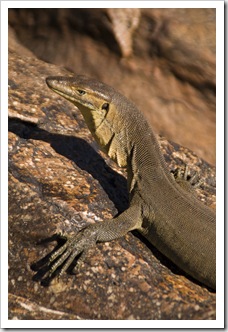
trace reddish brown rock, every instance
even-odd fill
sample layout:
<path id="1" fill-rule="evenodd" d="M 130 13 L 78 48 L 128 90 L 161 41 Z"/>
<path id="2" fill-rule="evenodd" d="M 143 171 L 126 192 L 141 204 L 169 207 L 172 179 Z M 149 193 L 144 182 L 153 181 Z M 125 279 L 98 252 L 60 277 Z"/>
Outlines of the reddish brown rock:
<path id="1" fill-rule="evenodd" d="M 40 58 L 50 63 L 54 63 L 70 69 L 76 73 L 85 74 L 101 80 L 121 91 L 133 100 L 145 114 L 156 132 L 178 143 L 191 149 L 210 163 L 215 164 L 215 32 L 215 9 L 180 9 L 141 9 L 140 16 L 137 12 L 132 15 L 132 20 L 129 19 L 129 11 L 122 9 L 121 16 L 118 10 L 112 10 L 112 16 L 116 20 L 110 18 L 110 12 L 105 9 L 13 9 L 9 10 L 9 21 L 20 41 Z M 122 44 L 116 36 L 122 34 Z M 122 54 L 127 54 L 128 58 L 122 59 Z"/>
<path id="2" fill-rule="evenodd" d="M 33 272 L 34 265 L 54 248 L 55 242 L 41 241 L 60 231 L 71 234 L 90 223 L 104 220 L 125 209 L 127 205 L 127 193 L 125 175 L 121 170 L 101 153 L 97 149 L 78 111 L 71 104 L 54 94 L 46 87 L 45 77 L 51 75 L 66 75 L 66 71 L 37 59 L 34 54 L 30 54 L 21 46 L 18 54 L 16 40 L 10 40 L 9 55 L 9 236 L 9 319 L 162 319 L 215 319 L 215 293 L 189 279 L 153 247 L 136 233 L 130 233 L 125 237 L 113 242 L 98 245 L 92 252 L 76 275 L 64 274 L 59 281 L 55 279 L 48 287 L 41 284 L 42 269 Z M 199 198 L 204 200 L 208 205 L 212 205 L 215 192 L 215 178 L 214 169 L 190 151 L 177 145 L 160 140 L 166 159 L 171 169 L 181 166 L 187 161 L 191 171 L 200 168 L 202 176 L 205 180 L 204 190 L 199 191 Z"/>

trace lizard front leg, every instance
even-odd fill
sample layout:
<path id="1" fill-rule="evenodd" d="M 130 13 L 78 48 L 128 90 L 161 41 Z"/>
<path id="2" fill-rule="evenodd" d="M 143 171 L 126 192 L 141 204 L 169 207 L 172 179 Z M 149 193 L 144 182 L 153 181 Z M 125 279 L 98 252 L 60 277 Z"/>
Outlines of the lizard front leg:
<path id="1" fill-rule="evenodd" d="M 51 277 L 58 267 L 62 265 L 59 275 L 60 275 L 67 270 L 77 256 L 80 255 L 80 256 L 77 262 L 77 267 L 82 263 L 85 258 L 87 253 L 90 248 L 95 246 L 97 242 L 104 242 L 113 240 L 119 238 L 123 236 L 129 231 L 140 228 L 142 223 L 141 216 L 141 210 L 139 206 L 134 205 L 131 206 L 121 214 L 117 217 L 106 221 L 95 224 L 90 225 L 72 237 L 67 238 L 67 240 L 65 244 L 52 254 L 49 260 L 50 264 L 52 264 L 49 271 L 49 277 Z"/>

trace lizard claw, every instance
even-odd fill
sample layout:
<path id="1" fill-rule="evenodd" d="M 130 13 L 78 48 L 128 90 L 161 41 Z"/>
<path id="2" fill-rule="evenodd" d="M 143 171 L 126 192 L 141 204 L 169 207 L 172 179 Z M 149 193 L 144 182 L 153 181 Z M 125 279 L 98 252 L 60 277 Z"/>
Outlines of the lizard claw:
<path id="1" fill-rule="evenodd" d="M 77 266 L 81 264 L 84 260 L 88 251 L 91 247 L 95 246 L 97 240 L 96 234 L 97 234 L 95 225 L 90 225 L 90 226 L 80 231 L 79 233 L 72 237 L 67 239 L 65 244 L 57 250 L 50 256 L 49 260 L 49 264 L 53 263 L 49 271 L 48 275 L 49 279 L 57 269 L 62 265 L 61 269 L 60 267 L 59 277 L 67 270 L 77 256 L 81 254 L 77 262 Z"/>
<path id="2" fill-rule="evenodd" d="M 198 172 L 195 172 L 191 177 L 189 174 L 189 168 L 187 164 L 186 163 L 184 170 L 184 172 L 179 168 L 172 172 L 171 173 L 178 184 L 184 189 L 188 191 L 191 191 L 192 188 L 196 188 L 201 187 L 202 183 L 203 185 L 203 181 L 201 178 L 199 181 L 199 176 Z"/>

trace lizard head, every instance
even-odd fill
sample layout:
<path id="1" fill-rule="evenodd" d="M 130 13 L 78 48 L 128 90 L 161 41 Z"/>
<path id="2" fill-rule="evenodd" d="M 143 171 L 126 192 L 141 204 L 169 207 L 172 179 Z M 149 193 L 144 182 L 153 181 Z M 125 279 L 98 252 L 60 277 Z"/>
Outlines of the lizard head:
<path id="1" fill-rule="evenodd" d="M 125 134 L 125 127 L 123 123 L 119 105 L 120 101 L 124 104 L 125 98 L 109 86 L 96 80 L 80 75 L 75 77 L 48 77 L 46 80 L 47 85 L 55 92 L 71 102 L 80 110 L 89 129 L 103 151 L 107 153 L 113 160 L 117 162 L 119 166 L 124 167 L 127 165 L 126 139 Z"/>

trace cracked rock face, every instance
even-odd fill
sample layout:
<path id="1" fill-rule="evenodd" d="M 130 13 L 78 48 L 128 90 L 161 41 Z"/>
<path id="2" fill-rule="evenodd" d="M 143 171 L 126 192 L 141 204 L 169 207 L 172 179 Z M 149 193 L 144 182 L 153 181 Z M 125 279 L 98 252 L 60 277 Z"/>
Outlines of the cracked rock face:
<path id="1" fill-rule="evenodd" d="M 125 173 L 121 170 L 101 152 L 99 152 L 78 110 L 69 103 L 53 93 L 46 87 L 45 77 L 56 75 L 68 75 L 67 71 L 56 65 L 48 63 L 37 58 L 37 49 L 29 50 L 22 43 L 20 23 L 22 19 L 34 25 L 36 21 L 24 19 L 31 15 L 30 11 L 18 11 L 10 12 L 10 21 L 15 30 L 10 32 L 9 39 L 9 319 L 65 319 L 69 320 L 92 319 L 215 319 L 215 294 L 187 277 L 145 240 L 135 233 L 115 241 L 98 245 L 90 254 L 81 268 L 73 275 L 66 273 L 59 280 L 55 280 L 47 287 L 39 281 L 39 271 L 32 271 L 32 265 L 50 253 L 57 243 L 48 241 L 57 232 L 72 234 L 90 223 L 100 222 L 126 209 L 128 203 Z M 175 62 L 181 63 L 181 56 L 184 46 L 179 46 L 177 55 L 168 51 L 184 34 L 185 21 L 173 10 L 167 14 L 156 10 L 149 13 L 141 12 L 139 24 L 134 33 L 133 51 L 135 58 L 120 63 L 115 53 L 104 47 L 101 53 L 101 45 L 94 36 L 93 25 L 86 28 L 93 30 L 83 35 L 79 27 L 76 35 L 82 47 L 74 53 L 80 67 L 90 44 L 95 61 L 100 51 L 104 66 L 94 66 L 87 58 L 86 74 L 103 80 L 131 98 L 142 109 L 155 109 L 156 126 L 163 121 L 168 133 L 172 122 L 163 109 L 170 112 L 180 120 L 185 107 L 189 111 L 192 123 L 199 122 L 191 111 L 197 104 L 203 113 L 207 108 L 209 121 L 203 121 L 203 127 L 211 126 L 210 116 L 213 112 L 213 102 L 210 110 L 206 107 L 209 99 L 213 100 L 213 94 L 210 89 L 199 92 L 193 84 L 185 83 L 171 74 Z M 170 170 L 189 164 L 192 172 L 199 171 L 205 183 L 202 189 L 197 190 L 197 197 L 213 208 L 215 207 L 215 169 L 187 148 L 160 138 L 159 141 Z M 146 40 L 137 38 L 146 34 L 145 25 L 150 23 L 158 44 L 164 42 L 160 51 L 168 59 L 165 75 L 160 67 L 163 60 L 154 58 L 154 67 L 146 61 Z M 213 42 L 206 46 L 209 71 L 207 77 L 202 71 L 199 78 L 191 76 L 191 80 L 210 81 L 213 87 Z M 160 88 L 166 77 L 169 83 L 164 84 L 165 90 L 172 81 L 171 91 L 179 90 L 168 101 Z M 70 18 L 66 20 L 67 15 L 71 15 L 67 11 L 58 16 L 66 34 Z M 190 38 L 184 42 L 193 51 L 185 61 L 190 63 L 195 51 L 193 44 L 198 42 Z M 185 12 L 186 27 L 192 18 L 194 24 L 192 34 L 196 34 L 193 12 Z M 94 20 L 103 17 L 101 24 L 106 24 L 107 16 L 103 11 L 94 13 Z M 146 70 L 143 79 L 141 70 L 143 63 L 154 72 L 152 80 Z M 116 74 L 112 76 L 105 65 L 108 61 L 115 66 Z M 213 11 L 206 17 L 210 23 L 202 29 L 213 27 Z M 179 74 L 187 78 L 189 69 L 182 63 L 186 70 Z M 183 31 L 178 32 L 176 16 L 179 20 Z M 198 52 L 199 61 L 195 65 L 200 65 L 203 54 Z M 48 18 L 52 11 L 45 11 L 42 16 Z M 145 50 L 140 57 L 136 51 L 141 49 Z M 53 45 L 48 56 L 53 57 Z M 52 39 L 56 32 L 54 28 L 51 33 Z M 174 32 L 169 36 L 170 26 Z M 145 96 L 151 92 L 150 100 Z M 199 36 L 203 35 L 206 31 L 200 31 Z M 29 34 L 31 41 L 36 37 Z M 45 36 L 45 22 L 42 30 Z M 164 134 L 165 130 L 155 130 Z M 20 39 L 15 38 L 15 31 Z M 163 39 L 157 38 L 162 34 Z"/>

